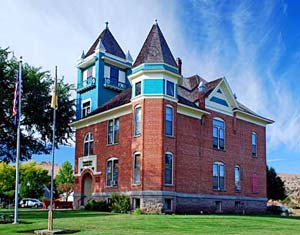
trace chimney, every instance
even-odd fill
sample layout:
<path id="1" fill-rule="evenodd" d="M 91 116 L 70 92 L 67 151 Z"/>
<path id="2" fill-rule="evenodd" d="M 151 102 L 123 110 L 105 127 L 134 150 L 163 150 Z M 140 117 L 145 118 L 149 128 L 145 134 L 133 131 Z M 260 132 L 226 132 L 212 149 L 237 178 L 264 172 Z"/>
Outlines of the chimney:
<path id="1" fill-rule="evenodd" d="M 182 60 L 178 57 L 177 56 L 176 62 L 178 69 L 179 76 L 180 75 L 182 75 Z"/>
<path id="2" fill-rule="evenodd" d="M 199 93 L 198 97 L 199 101 L 199 108 L 204 109 L 205 109 L 205 98 L 206 86 L 204 82 L 202 81 L 201 81 L 198 87 L 198 91 Z"/>

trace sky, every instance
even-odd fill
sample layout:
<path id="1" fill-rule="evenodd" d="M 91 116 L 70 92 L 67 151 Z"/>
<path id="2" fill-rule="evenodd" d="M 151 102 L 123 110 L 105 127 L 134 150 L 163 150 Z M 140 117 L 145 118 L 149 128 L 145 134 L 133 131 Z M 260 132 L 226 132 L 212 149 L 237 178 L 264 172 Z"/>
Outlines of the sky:
<path id="1" fill-rule="evenodd" d="M 30 0 L 26 1 L 2 0 L 0 19 L 0 47 L 4 48 L 9 47 L 17 57 L 22 56 L 24 61 L 30 64 L 51 71 L 54 75 L 54 66 L 58 66 L 59 76 L 64 76 L 67 82 L 76 84 L 76 60 L 80 57 L 82 50 L 86 52 L 105 27 L 105 22 L 109 21 L 109 28 L 125 53 L 129 50 L 134 60 L 156 18 L 174 56 L 183 59 L 183 76 L 197 74 L 209 81 L 225 76 L 239 101 L 245 104 L 259 114 L 276 122 L 267 127 L 267 165 L 274 167 L 277 172 L 300 173 L 300 86 L 298 82 L 300 78 L 300 2 L 291 0 L 250 1 L 238 1 L 182 0 L 166 1 L 154 0 L 148 1 L 86 0 L 68 1 L 54 0 L 50 1 Z M 74 161 L 74 148 L 62 147 L 56 153 L 56 162 L 61 163 L 65 160 Z M 50 160 L 52 156 L 33 156 L 36 161 Z"/>

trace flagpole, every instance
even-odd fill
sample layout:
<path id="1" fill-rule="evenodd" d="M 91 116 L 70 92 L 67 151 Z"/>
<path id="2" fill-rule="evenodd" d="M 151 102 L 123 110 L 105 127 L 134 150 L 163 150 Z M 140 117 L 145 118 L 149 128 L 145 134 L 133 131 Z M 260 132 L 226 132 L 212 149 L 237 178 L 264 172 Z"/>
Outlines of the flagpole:
<path id="1" fill-rule="evenodd" d="M 17 138 L 16 157 L 16 164 L 15 162 L 16 168 L 16 172 L 15 191 L 15 201 L 14 216 L 14 220 L 13 224 L 18 224 L 18 204 L 19 198 L 18 200 L 19 186 L 19 169 L 20 149 L 20 129 L 21 109 L 21 90 L 22 66 L 22 57 L 20 57 L 19 68 L 18 81 L 18 85 L 17 89 L 19 90 L 18 101 L 18 115 L 16 116 L 17 120 Z"/>
<path id="2" fill-rule="evenodd" d="M 50 206 L 48 214 L 48 231 L 52 231 L 53 229 L 53 199 L 54 181 L 54 165 L 55 147 L 55 137 L 56 121 L 57 98 L 57 66 L 55 66 L 55 74 L 54 89 L 52 98 L 52 100 L 54 95 L 55 99 L 54 101 L 53 118 L 53 131 L 52 150 L 52 157 L 51 176 L 51 182 L 50 201 Z M 52 102 L 53 104 L 53 99 Z"/>

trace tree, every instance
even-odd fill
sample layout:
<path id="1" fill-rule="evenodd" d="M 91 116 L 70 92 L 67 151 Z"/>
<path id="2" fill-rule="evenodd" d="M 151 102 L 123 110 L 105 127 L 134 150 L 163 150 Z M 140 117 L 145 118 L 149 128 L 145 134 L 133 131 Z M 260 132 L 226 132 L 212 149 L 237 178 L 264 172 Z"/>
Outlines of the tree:
<path id="1" fill-rule="evenodd" d="M 55 182 L 57 186 L 57 188 L 60 193 L 65 193 L 66 195 L 66 202 L 68 199 L 69 195 L 73 192 L 74 188 L 74 176 L 72 166 L 70 162 L 69 161 L 65 161 L 62 165 L 61 169 L 59 171 L 57 176 L 56 177 Z"/>
<path id="2" fill-rule="evenodd" d="M 44 195 L 44 190 L 45 186 L 49 185 L 50 181 L 50 176 L 48 175 L 48 171 L 43 169 L 39 166 L 33 161 L 30 162 L 21 164 L 20 169 L 20 181 L 21 185 L 20 190 L 20 195 L 21 197 L 40 198 Z"/>
<path id="3" fill-rule="evenodd" d="M 29 65 L 24 62 L 22 73 L 23 86 L 22 105 L 21 128 L 21 160 L 27 160 L 31 158 L 32 154 L 49 154 L 51 149 L 52 135 L 53 111 L 50 106 L 51 100 L 51 92 L 52 80 L 49 72 Z M 14 125 L 14 121 L 12 116 L 12 112 L 14 93 L 14 86 L 18 70 L 18 63 L 15 57 L 12 56 L 8 49 L 3 49 L 0 46 L 0 136 L 0 161 L 10 162 L 15 161 L 16 151 L 16 129 Z M 70 99 L 71 85 L 66 83 L 61 79 L 58 83 L 58 94 L 59 98 L 58 102 L 56 136 L 56 147 L 60 144 L 69 144 L 69 140 L 73 140 L 73 131 L 69 124 L 75 119 L 75 101 Z"/>
<path id="4" fill-rule="evenodd" d="M 0 195 L 1 201 L 8 202 L 13 199 L 14 195 L 15 185 L 15 172 L 14 167 L 3 162 L 1 162 L 0 165 Z"/>
<path id="5" fill-rule="evenodd" d="M 277 200 L 283 200 L 285 199 L 287 195 L 286 194 L 284 183 L 281 179 L 277 174 L 274 168 L 270 167 L 272 168 L 267 167 L 267 195 L 268 199 Z"/>

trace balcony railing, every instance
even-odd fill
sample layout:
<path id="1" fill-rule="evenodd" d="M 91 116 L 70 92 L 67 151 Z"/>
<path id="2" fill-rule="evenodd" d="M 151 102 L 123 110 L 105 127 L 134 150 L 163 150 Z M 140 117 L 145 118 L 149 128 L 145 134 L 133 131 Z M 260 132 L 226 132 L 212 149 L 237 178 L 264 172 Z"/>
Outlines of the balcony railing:
<path id="1" fill-rule="evenodd" d="M 107 87 L 117 90 L 125 90 L 127 88 L 127 84 L 119 81 L 115 79 L 110 78 L 106 77 L 108 78 L 105 78 L 104 86 Z"/>
<path id="2" fill-rule="evenodd" d="M 82 82 L 78 88 L 77 90 L 78 92 L 82 92 L 93 88 L 96 87 L 96 79 L 93 77 L 88 77 L 87 79 L 82 81 Z"/>

